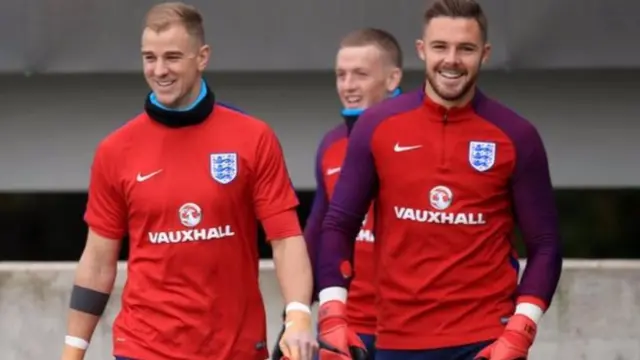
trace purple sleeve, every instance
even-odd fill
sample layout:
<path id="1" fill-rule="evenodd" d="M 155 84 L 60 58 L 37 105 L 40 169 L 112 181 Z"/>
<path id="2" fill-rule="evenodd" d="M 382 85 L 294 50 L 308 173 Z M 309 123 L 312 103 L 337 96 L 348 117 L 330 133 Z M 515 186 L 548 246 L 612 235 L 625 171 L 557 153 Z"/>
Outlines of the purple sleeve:
<path id="1" fill-rule="evenodd" d="M 519 289 L 519 296 L 533 296 L 543 301 L 548 307 L 555 292 L 561 274 L 562 262 L 561 246 L 558 217 L 549 170 L 546 152 L 542 141 L 536 130 L 532 128 L 520 141 L 516 146 L 517 161 L 512 183 L 512 194 L 517 222 L 523 236 L 527 253 L 527 262 Z"/>
<path id="2" fill-rule="evenodd" d="M 477 108 L 478 114 L 492 122 L 504 131 L 513 141 L 516 151 L 516 163 L 511 182 L 511 191 L 516 221 L 523 236 L 527 254 L 527 264 L 518 291 L 518 296 L 531 296 L 539 299 L 549 306 L 560 277 L 562 266 L 561 244 L 558 217 L 545 147 L 540 136 L 534 126 L 503 106 L 489 100 L 483 100 Z"/>
<path id="3" fill-rule="evenodd" d="M 313 205 L 304 229 L 304 236 L 311 263 L 313 269 L 316 269 L 317 257 L 320 239 L 321 225 L 328 208 L 328 199 L 327 199 L 325 187 L 321 179 L 319 179 L 317 189 L 313 201 Z"/>
<path id="4" fill-rule="evenodd" d="M 373 199 L 377 192 L 378 178 L 371 147 L 371 141 L 376 128 L 384 120 L 396 114 L 410 110 L 422 103 L 422 90 L 412 92 L 387 100 L 370 108 L 361 115 L 350 134 L 346 157 L 327 212 L 323 221 L 318 259 L 318 286 L 320 290 L 330 287 L 348 287 L 350 279 L 350 274 L 342 274 L 341 267 L 345 262 L 352 263 L 355 241 L 365 215 Z"/>
<path id="5" fill-rule="evenodd" d="M 339 269 L 344 261 L 352 262 L 354 247 L 354 242 L 370 203 L 373 197 L 377 181 L 376 172 L 370 148 L 370 141 L 373 131 L 367 124 L 366 113 L 359 118 L 350 135 L 346 157 L 343 163 L 339 179 L 337 183 L 326 214 L 323 221 L 318 259 L 318 290 L 333 286 L 348 287 L 348 279 L 344 277 Z"/>
<path id="6" fill-rule="evenodd" d="M 322 171 L 322 161 L 324 153 L 331 142 L 327 135 L 321 143 L 317 151 L 315 162 L 315 168 L 316 190 L 311 211 L 305 225 L 304 236 L 312 266 L 315 274 L 320 237 L 321 226 L 328 207 L 328 197 Z"/>
<path id="7" fill-rule="evenodd" d="M 316 161 L 316 166 L 315 174 L 317 186 L 310 215 L 309 216 L 305 225 L 304 235 L 314 278 L 314 288 L 312 294 L 312 302 L 317 301 L 318 297 L 317 272 L 317 261 L 321 227 L 324 216 L 328 208 L 328 201 L 326 189 L 323 179 L 321 165 L 321 149 L 319 149 Z"/>

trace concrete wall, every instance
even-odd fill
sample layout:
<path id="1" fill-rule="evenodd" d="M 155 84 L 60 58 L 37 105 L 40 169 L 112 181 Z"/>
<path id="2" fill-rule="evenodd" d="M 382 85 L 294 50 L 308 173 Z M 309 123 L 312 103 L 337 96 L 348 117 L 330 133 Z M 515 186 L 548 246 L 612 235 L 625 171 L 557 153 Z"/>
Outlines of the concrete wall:
<path id="1" fill-rule="evenodd" d="M 640 261 L 566 261 L 561 283 L 552 307 L 544 318 L 537 341 L 531 355 L 530 360 L 640 360 Z M 69 292 L 72 283 L 75 264 L 0 263 L 0 352 L 2 360 L 39 360 L 58 358 L 64 335 Z M 124 265 L 122 265 L 113 296 L 104 320 L 98 325 L 87 360 L 110 360 L 111 346 L 110 326 L 116 314 L 125 276 Z M 268 310 L 269 330 L 269 345 L 273 344 L 280 327 L 281 297 L 271 262 L 265 261 L 261 264 L 262 272 L 261 284 Z"/>

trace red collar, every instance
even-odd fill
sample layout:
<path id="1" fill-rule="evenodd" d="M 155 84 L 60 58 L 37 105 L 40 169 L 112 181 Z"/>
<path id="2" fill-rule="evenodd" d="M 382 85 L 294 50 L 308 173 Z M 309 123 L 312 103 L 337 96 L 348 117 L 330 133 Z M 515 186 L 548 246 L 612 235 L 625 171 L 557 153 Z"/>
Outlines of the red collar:
<path id="1" fill-rule="evenodd" d="M 423 92 L 423 104 L 429 115 L 429 120 L 444 122 L 442 121 L 453 122 L 471 119 L 475 112 L 475 106 L 483 97 L 483 95 L 476 87 L 474 97 L 464 105 L 460 107 L 447 108 L 442 105 L 435 102 Z"/>

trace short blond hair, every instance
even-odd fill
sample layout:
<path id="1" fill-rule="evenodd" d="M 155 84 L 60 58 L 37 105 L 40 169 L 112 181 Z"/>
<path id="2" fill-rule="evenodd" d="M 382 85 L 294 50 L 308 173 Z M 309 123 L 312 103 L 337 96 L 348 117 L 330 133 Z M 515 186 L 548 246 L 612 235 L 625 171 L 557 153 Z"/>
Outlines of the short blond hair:
<path id="1" fill-rule="evenodd" d="M 397 39 L 390 32 L 376 28 L 365 28 L 353 31 L 345 36 L 340 43 L 340 47 L 355 47 L 372 45 L 378 47 L 395 67 L 402 68 L 403 64 L 403 56 L 401 48 Z"/>
<path id="2" fill-rule="evenodd" d="M 201 43 L 204 43 L 205 38 L 203 22 L 203 18 L 199 11 L 193 6 L 180 2 L 167 2 L 153 6 L 145 17 L 145 27 L 158 32 L 164 31 L 171 26 L 177 24 L 182 25 L 188 33 Z"/>

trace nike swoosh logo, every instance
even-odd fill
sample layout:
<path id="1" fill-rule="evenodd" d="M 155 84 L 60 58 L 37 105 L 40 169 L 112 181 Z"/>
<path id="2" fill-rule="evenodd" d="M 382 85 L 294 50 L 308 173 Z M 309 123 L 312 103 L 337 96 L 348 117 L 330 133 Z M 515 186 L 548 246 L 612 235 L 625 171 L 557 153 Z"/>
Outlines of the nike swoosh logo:
<path id="1" fill-rule="evenodd" d="M 144 175 L 143 175 L 140 173 L 139 172 L 136 178 L 137 182 L 143 182 L 162 172 L 162 169 L 161 169 L 154 172 Z"/>
<path id="2" fill-rule="evenodd" d="M 400 146 L 399 143 L 396 143 L 394 147 L 394 151 L 397 152 L 403 152 L 417 149 L 422 147 L 422 145 L 404 146 Z"/>
<path id="3" fill-rule="evenodd" d="M 328 176 L 333 175 L 340 172 L 341 168 L 339 167 L 335 168 L 329 168 L 326 173 Z"/>

